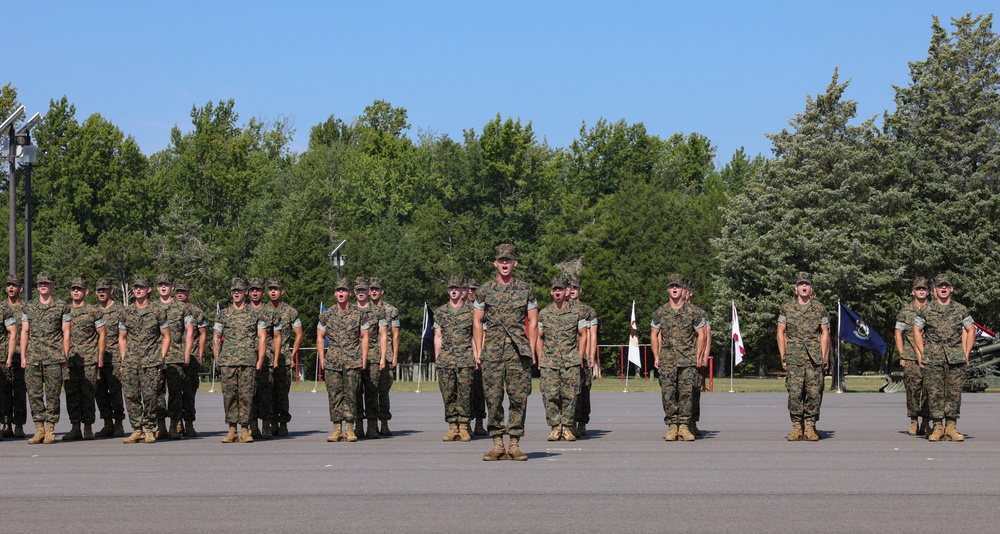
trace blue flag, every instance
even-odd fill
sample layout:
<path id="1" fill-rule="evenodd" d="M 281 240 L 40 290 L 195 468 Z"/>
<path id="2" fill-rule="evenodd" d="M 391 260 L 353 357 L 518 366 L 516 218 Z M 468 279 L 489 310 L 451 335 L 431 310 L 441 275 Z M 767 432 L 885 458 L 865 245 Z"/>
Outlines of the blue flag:
<path id="1" fill-rule="evenodd" d="M 433 313 L 427 305 L 425 301 L 424 308 L 424 329 L 422 333 L 422 337 L 426 340 L 433 341 L 434 339 L 434 335 L 433 326 L 434 322 Z"/>
<path id="2" fill-rule="evenodd" d="M 324 348 L 328 348 L 329 346 L 329 339 L 324 336 Z M 321 314 L 326 311 L 326 308 L 322 301 L 320 307 L 320 314 Z"/>
<path id="3" fill-rule="evenodd" d="M 841 313 L 839 315 L 839 320 L 838 337 L 846 341 L 872 350 L 884 355 L 887 350 L 886 342 L 865 322 L 854 312 L 840 302 Z"/>

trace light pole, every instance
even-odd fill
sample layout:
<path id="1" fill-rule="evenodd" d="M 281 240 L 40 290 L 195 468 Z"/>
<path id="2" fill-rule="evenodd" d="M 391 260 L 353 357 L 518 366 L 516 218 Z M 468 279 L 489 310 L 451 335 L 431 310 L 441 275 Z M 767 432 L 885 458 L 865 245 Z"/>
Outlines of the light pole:
<path id="1" fill-rule="evenodd" d="M 16 187 L 15 174 L 16 160 L 15 123 L 25 115 L 25 109 L 22 104 L 0 126 L 0 136 L 5 132 L 9 132 L 9 139 L 5 140 L 7 158 L 9 165 L 8 171 L 9 175 L 8 187 L 9 207 L 9 274 L 17 274 L 16 255 Z"/>
<path id="2" fill-rule="evenodd" d="M 41 115 L 37 112 L 16 132 L 15 137 L 18 147 L 18 161 L 25 165 L 25 219 L 24 242 L 25 280 L 28 280 L 26 298 L 31 301 L 32 295 L 32 220 L 32 198 L 31 175 L 33 165 L 36 160 L 37 148 L 31 144 L 30 132 L 41 120 Z"/>
<path id="3" fill-rule="evenodd" d="M 341 267 L 346 264 L 346 256 L 338 253 L 339 249 L 346 243 L 346 240 L 342 240 L 328 255 L 329 260 L 333 266 L 337 268 L 337 278 L 339 279 L 341 276 Z"/>

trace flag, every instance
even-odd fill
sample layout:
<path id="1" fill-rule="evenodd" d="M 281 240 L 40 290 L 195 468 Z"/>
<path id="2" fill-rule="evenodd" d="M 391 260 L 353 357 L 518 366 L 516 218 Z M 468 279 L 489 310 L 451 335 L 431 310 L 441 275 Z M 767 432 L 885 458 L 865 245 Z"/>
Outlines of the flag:
<path id="1" fill-rule="evenodd" d="M 857 314 L 841 303 L 839 303 L 841 310 L 839 317 L 838 337 L 846 341 L 872 350 L 884 355 L 887 350 L 886 342 L 860 318 Z"/>
<path id="2" fill-rule="evenodd" d="M 429 341 L 433 341 L 434 337 L 433 326 L 434 322 L 433 313 L 429 308 L 426 302 L 424 304 L 424 328 L 422 334 L 422 338 Z"/>
<path id="3" fill-rule="evenodd" d="M 734 300 L 732 303 L 732 336 L 735 348 L 733 366 L 738 365 L 742 360 L 746 353 L 740 330 L 738 315 Z"/>
<path id="4" fill-rule="evenodd" d="M 974 321 L 974 325 L 976 328 L 976 339 L 986 339 L 992 341 L 996 341 L 997 337 L 995 333 L 987 329 L 978 323 Z"/>
<path id="5" fill-rule="evenodd" d="M 628 361 L 641 368 L 642 367 L 641 363 L 637 333 L 637 328 L 635 314 L 635 301 L 633 301 L 632 307 L 630 329 L 630 333 L 628 351 Z"/>
<path id="6" fill-rule="evenodd" d="M 329 347 L 329 340 L 325 335 L 324 337 L 324 347 L 327 348 Z M 322 316 L 322 313 L 326 311 L 326 308 L 322 301 L 321 303 L 320 309 L 320 313 Z"/>

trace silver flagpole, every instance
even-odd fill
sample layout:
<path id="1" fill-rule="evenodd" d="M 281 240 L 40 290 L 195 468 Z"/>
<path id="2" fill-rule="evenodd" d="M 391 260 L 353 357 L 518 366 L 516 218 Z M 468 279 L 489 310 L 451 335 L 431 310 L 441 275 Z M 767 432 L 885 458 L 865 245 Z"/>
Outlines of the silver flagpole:
<path id="1" fill-rule="evenodd" d="M 424 341 L 424 334 L 426 330 L 428 314 L 427 313 L 427 304 L 425 301 L 424 305 L 422 325 L 420 335 L 421 339 L 420 346 L 420 350 L 418 359 L 417 378 L 417 385 L 414 393 L 420 393 L 420 384 L 422 372 L 422 357 Z"/>

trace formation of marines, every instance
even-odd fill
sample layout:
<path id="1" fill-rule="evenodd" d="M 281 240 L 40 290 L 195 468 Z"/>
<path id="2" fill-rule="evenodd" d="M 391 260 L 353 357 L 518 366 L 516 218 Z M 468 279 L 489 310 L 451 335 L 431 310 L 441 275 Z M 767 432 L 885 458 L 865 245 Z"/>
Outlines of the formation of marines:
<path id="1" fill-rule="evenodd" d="M 28 443 L 54 443 L 63 387 L 71 429 L 62 440 L 123 437 L 126 444 L 195 436 L 195 400 L 206 347 L 208 322 L 203 311 L 190 302 L 190 284 L 161 273 L 153 286 L 145 275 L 132 279 L 133 302 L 126 307 L 113 301 L 110 280 L 96 281 L 97 305 L 87 304 L 88 282 L 79 276 L 70 282 L 70 303 L 54 298 L 54 279 L 45 271 L 37 275 L 38 298 L 26 303 L 21 297 L 23 281 L 15 275 L 7 276 L 7 299 L 0 307 L 0 342 L 8 349 L 0 391 L 0 437 L 24 437 L 28 403 L 36 431 Z M 540 311 L 533 287 L 514 276 L 517 250 L 512 244 L 495 247 L 495 277 L 481 285 L 474 279 L 453 275 L 448 281 L 447 302 L 434 311 L 434 350 L 448 431 L 442 440 L 468 442 L 475 435 L 490 435 L 494 444 L 482 460 L 527 460 L 520 446 L 534 365 L 538 366 L 549 441 L 572 441 L 587 434 L 590 412 L 590 385 L 598 363 L 597 318 L 594 309 L 579 301 L 580 280 L 572 274 L 555 275 L 550 284 L 551 303 Z M 213 363 L 221 377 L 227 433 L 224 444 L 288 435 L 290 381 L 304 332 L 297 310 L 285 303 L 282 279 L 232 278 L 230 305 L 218 309 L 212 336 Z M 383 300 L 383 281 L 375 277 L 335 281 L 335 305 L 321 313 L 317 327 L 317 352 L 328 394 L 332 442 L 391 436 L 389 393 L 398 359 L 399 311 Z M 969 309 L 952 299 L 951 276 L 941 273 L 932 279 L 916 277 L 911 292 L 913 299 L 897 315 L 895 340 L 904 374 L 909 434 L 933 441 L 964 441 L 957 429 L 965 369 L 976 333 Z M 693 283 L 680 274 L 667 276 L 668 301 L 652 314 L 650 339 L 661 390 L 667 441 L 696 441 L 700 412 L 701 372 L 709 358 L 711 328 L 706 312 L 691 303 Z M 811 273 L 799 272 L 794 281 L 794 299 L 781 307 L 777 319 L 777 342 L 788 393 L 788 409 L 792 425 L 789 441 L 817 441 L 825 372 L 829 369 L 830 317 L 826 307 L 817 301 Z M 133 432 L 126 438 L 123 424 L 126 413 Z M 93 431 L 99 415 L 104 427 Z"/>

